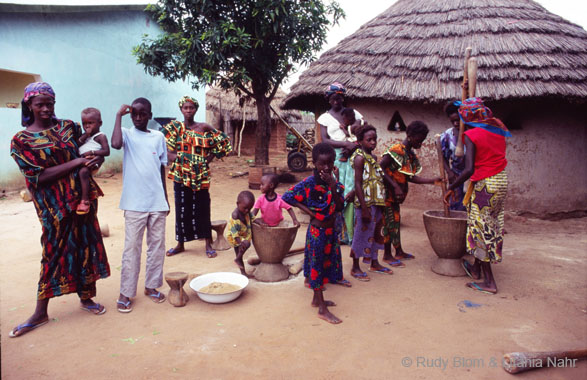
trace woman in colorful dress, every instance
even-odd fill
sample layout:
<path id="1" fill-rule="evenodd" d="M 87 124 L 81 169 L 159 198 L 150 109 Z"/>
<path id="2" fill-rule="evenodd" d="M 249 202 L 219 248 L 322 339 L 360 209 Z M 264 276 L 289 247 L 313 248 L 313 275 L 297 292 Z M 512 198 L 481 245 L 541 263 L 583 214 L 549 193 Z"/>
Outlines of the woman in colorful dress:
<path id="1" fill-rule="evenodd" d="M 179 101 L 179 107 L 184 117 L 184 122 L 173 121 L 165 126 L 163 132 L 167 141 L 169 162 L 172 162 L 168 177 L 174 181 L 174 185 L 176 221 L 176 239 L 178 243 L 175 247 L 168 250 L 167 256 L 172 256 L 185 250 L 184 243 L 192 240 L 205 239 L 206 255 L 210 258 L 216 257 L 216 252 L 211 246 L 211 220 L 209 186 L 210 188 L 210 171 L 209 164 L 215 158 L 221 158 L 227 155 L 232 149 L 228 136 L 205 123 L 194 122 L 194 118 L 199 105 L 196 99 L 186 96 Z"/>
<path id="2" fill-rule="evenodd" d="M 470 179 L 469 186 L 463 202 L 468 211 L 467 233 L 466 242 L 467 252 L 475 257 L 474 265 L 463 259 L 463 266 L 469 277 L 478 280 L 484 278 L 484 282 L 470 282 L 465 285 L 477 291 L 489 294 L 497 294 L 497 287 L 490 264 L 501 262 L 502 258 L 504 219 L 504 210 L 508 180 L 505 169 L 507 165 L 505 137 L 511 137 L 511 133 L 500 120 L 494 117 L 490 109 L 485 106 L 480 98 L 470 98 L 463 102 L 458 102 L 460 119 L 470 128 L 464 134 L 464 141 L 466 149 L 465 158 L 465 168 L 462 173 L 448 188 L 445 198 L 445 203 L 449 204 L 449 200 L 455 193 L 455 189 L 462 185 L 466 180 Z"/>
<path id="3" fill-rule="evenodd" d="M 90 177 L 90 209 L 87 214 L 77 215 L 76 210 L 81 198 L 81 185 L 78 171 L 82 167 L 96 168 L 105 160 L 100 155 L 90 159 L 81 157 L 78 152 L 78 140 L 82 133 L 81 127 L 72 121 L 56 119 L 54 112 L 55 94 L 49 83 L 35 82 L 26 86 L 22 103 L 22 125 L 26 128 L 14 136 L 11 143 L 11 155 L 24 175 L 27 187 L 32 197 L 42 228 L 41 243 L 42 247 L 41 272 L 38 287 L 36 308 L 32 316 L 9 333 L 9 337 L 19 337 L 48 322 L 48 303 L 51 298 L 70 293 L 78 293 L 81 309 L 97 315 L 103 314 L 106 310 L 104 306 L 94 302 L 92 298 L 96 296 L 96 280 L 110 276 L 110 270 L 97 217 L 97 197 L 103 195 L 96 183 Z"/>
<path id="4" fill-rule="evenodd" d="M 353 202 L 355 193 L 354 170 L 351 166 L 350 161 L 345 158 L 343 153 L 352 151 L 356 146 L 353 142 L 349 141 L 349 133 L 346 127 L 342 113 L 344 109 L 343 104 L 346 91 L 345 87 L 337 81 L 328 86 L 325 92 L 325 98 L 331 108 L 317 119 L 320 129 L 321 141 L 328 144 L 334 148 L 336 153 L 335 164 L 339 172 L 339 180 L 344 187 L 344 191 L 345 207 L 342 213 L 344 221 L 340 235 L 340 240 L 345 244 L 351 245 L 353 236 L 354 224 L 354 207 Z M 363 116 L 359 112 L 355 110 L 355 120 L 362 120 Z"/>

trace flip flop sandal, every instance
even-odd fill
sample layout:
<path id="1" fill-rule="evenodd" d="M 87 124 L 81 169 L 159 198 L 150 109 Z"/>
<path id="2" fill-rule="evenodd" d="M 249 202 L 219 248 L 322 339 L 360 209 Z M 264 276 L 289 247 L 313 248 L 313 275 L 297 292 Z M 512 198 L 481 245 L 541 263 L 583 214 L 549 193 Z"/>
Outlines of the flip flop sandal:
<path id="1" fill-rule="evenodd" d="M 215 258 L 217 255 L 216 250 L 212 249 L 210 250 L 206 250 L 206 254 L 208 258 Z"/>
<path id="2" fill-rule="evenodd" d="M 166 252 L 166 256 L 170 257 L 180 253 L 184 251 L 185 250 L 178 250 L 175 248 L 171 248 Z"/>
<path id="3" fill-rule="evenodd" d="M 382 268 L 375 269 L 369 268 L 368 270 L 371 272 L 384 274 L 391 275 L 393 274 L 393 271 L 391 269 L 384 267 L 380 267 Z"/>
<path id="4" fill-rule="evenodd" d="M 48 320 L 35 324 L 25 323 L 19 325 L 10 332 L 9 335 L 10 338 L 15 338 L 24 335 L 29 332 L 48 323 L 50 321 Z M 26 329 L 26 328 L 30 329 L 21 333 L 21 330 Z"/>
<path id="5" fill-rule="evenodd" d="M 486 294 L 495 295 L 496 293 L 491 292 L 480 287 L 478 284 L 474 283 L 467 283 L 466 285 L 467 287 L 472 289 Z"/>
<path id="6" fill-rule="evenodd" d="M 144 294 L 149 297 L 152 301 L 156 303 L 160 303 L 165 302 L 166 298 L 165 296 L 158 291 L 155 293 L 150 293 L 146 291 L 145 290 Z"/>
<path id="7" fill-rule="evenodd" d="M 352 287 L 352 283 L 349 281 L 345 279 L 343 279 L 335 283 L 338 285 L 340 285 L 346 287 Z"/>
<path id="8" fill-rule="evenodd" d="M 371 280 L 366 272 L 362 272 L 360 273 L 351 273 L 351 276 L 356 279 L 363 282 L 367 282 Z"/>
<path id="9" fill-rule="evenodd" d="M 118 300 L 117 301 L 117 305 L 119 305 L 123 306 L 123 308 L 119 306 L 117 308 L 118 311 L 122 313 L 129 313 L 132 311 L 131 302 L 130 300 L 126 302 L 125 302 Z"/>
<path id="10" fill-rule="evenodd" d="M 471 278 L 471 279 L 478 280 L 480 279 L 480 277 L 476 278 L 472 275 L 470 264 L 467 260 L 463 259 L 461 263 L 463 268 L 467 275 L 467 276 Z"/>
<path id="11" fill-rule="evenodd" d="M 410 260 L 415 259 L 415 256 L 409 253 L 404 253 L 406 254 L 399 257 L 403 260 Z"/>
<path id="12" fill-rule="evenodd" d="M 396 259 L 392 259 L 392 260 L 383 261 L 392 267 L 397 268 L 404 268 L 405 266 L 405 264 L 401 261 Z"/>
<path id="13" fill-rule="evenodd" d="M 101 315 L 105 313 L 107 309 L 100 304 L 96 303 L 92 305 L 86 306 L 82 304 L 80 307 L 81 309 L 91 313 L 95 315 Z"/>

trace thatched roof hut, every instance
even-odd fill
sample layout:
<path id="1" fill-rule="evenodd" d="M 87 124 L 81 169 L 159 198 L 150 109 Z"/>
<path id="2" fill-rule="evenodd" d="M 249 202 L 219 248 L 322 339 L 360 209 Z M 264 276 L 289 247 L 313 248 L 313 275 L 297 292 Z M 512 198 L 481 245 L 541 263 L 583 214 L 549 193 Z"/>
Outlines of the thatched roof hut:
<path id="1" fill-rule="evenodd" d="M 246 95 L 239 97 L 232 91 L 227 91 L 217 87 L 212 87 L 206 94 L 206 121 L 217 129 L 224 130 L 231 138 L 235 147 L 240 135 L 239 131 L 243 126 L 243 118 L 245 127 L 241 149 L 244 154 L 253 154 L 255 146 L 255 133 L 257 118 L 257 112 L 256 103 L 254 99 Z M 271 103 L 272 108 L 293 128 L 297 129 L 301 134 L 305 129 L 314 127 L 314 117 L 296 110 L 282 110 L 279 105 L 284 101 L 286 94 L 283 90 L 278 89 Z M 272 123 L 269 149 L 271 154 L 285 153 L 286 149 L 285 137 L 287 133 L 286 127 L 281 120 L 275 113 L 271 112 Z"/>
<path id="2" fill-rule="evenodd" d="M 232 91 L 227 91 L 215 86 L 206 92 L 206 110 L 214 113 L 223 115 L 223 117 L 233 120 L 243 120 L 243 116 L 246 121 L 257 121 L 257 110 L 255 100 L 249 96 L 245 95 L 239 97 Z M 292 120 L 298 120 L 302 118 L 301 112 L 294 110 L 281 110 L 280 105 L 284 100 L 287 94 L 283 90 L 278 89 L 270 105 L 287 121 Z M 272 112 L 271 118 L 275 120 L 279 118 Z"/>
<path id="3" fill-rule="evenodd" d="M 532 0 L 398 0 L 395 4 L 325 53 L 301 75 L 284 102 L 284 107 L 311 111 L 318 115 L 328 107 L 323 97 L 324 88 L 335 80 L 347 86 L 346 104 L 357 109 L 378 129 L 378 151 L 404 138 L 404 134 L 395 127 L 418 119 L 427 123 L 434 135 L 450 127 L 442 109 L 445 102 L 460 97 L 464 49 L 469 45 L 479 64 L 477 92 L 512 131 L 513 135 L 508 144 L 510 183 L 507 208 L 513 210 L 538 214 L 587 211 L 587 171 L 583 164 L 586 160 L 587 114 L 587 32 L 580 27 L 550 12 Z M 416 186 L 407 201 L 438 207 L 439 191 L 430 187 Z M 420 153 L 425 169 L 424 175 L 437 175 L 437 161 L 430 137 Z"/>
<path id="4" fill-rule="evenodd" d="M 385 11 L 325 53 L 302 74 L 285 101 L 285 107 L 314 111 L 314 105 L 322 102 L 323 89 L 334 81 L 342 81 L 347 87 L 347 98 L 370 98 L 391 101 L 443 102 L 453 98 L 460 92 L 463 62 L 462 57 L 466 47 L 471 46 L 479 64 L 478 95 L 487 99 L 525 98 L 542 96 L 572 98 L 584 101 L 587 97 L 587 32 L 580 27 L 546 10 L 534 1 L 526 0 L 400 0 Z"/>

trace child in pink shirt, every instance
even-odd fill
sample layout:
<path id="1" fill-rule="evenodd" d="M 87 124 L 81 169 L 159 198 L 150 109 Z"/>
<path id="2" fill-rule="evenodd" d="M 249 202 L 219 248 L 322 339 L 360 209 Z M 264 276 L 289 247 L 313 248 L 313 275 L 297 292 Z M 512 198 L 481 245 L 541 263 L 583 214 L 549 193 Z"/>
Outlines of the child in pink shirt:
<path id="1" fill-rule="evenodd" d="M 261 209 L 261 218 L 255 219 L 255 222 L 265 226 L 276 227 L 283 220 L 282 209 L 286 209 L 291 217 L 295 226 L 300 225 L 292 208 L 289 204 L 282 200 L 280 195 L 274 191 L 278 184 L 278 176 L 275 174 L 265 174 L 261 179 L 260 189 L 262 193 L 262 195 L 258 197 L 254 205 L 252 212 L 255 217 Z"/>

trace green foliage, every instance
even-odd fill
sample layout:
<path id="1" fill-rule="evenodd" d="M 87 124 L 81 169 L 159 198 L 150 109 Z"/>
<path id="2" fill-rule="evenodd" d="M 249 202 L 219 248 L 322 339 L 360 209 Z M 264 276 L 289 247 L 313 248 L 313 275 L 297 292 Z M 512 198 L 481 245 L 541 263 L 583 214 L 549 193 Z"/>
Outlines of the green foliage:
<path id="1" fill-rule="evenodd" d="M 147 10 L 165 33 L 153 38 L 145 36 L 141 44 L 134 49 L 134 54 L 150 75 L 162 77 L 170 81 L 190 78 L 194 89 L 206 84 L 218 83 L 222 88 L 246 91 L 249 87 L 257 99 L 259 95 L 272 98 L 273 91 L 287 76 L 293 64 L 307 64 L 315 59 L 315 53 L 321 49 L 326 39 L 326 34 L 329 26 L 336 23 L 345 14 L 336 2 L 328 3 L 318 0 L 164 0 L 155 5 L 149 5 Z"/>

